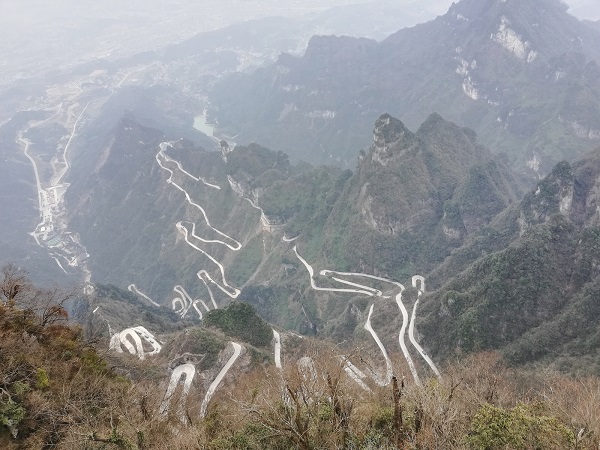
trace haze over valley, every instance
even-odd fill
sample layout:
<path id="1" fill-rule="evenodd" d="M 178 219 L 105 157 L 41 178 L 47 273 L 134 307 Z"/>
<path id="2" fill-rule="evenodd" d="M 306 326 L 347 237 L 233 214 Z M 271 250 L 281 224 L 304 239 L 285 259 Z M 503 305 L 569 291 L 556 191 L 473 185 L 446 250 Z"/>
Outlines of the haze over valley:
<path id="1" fill-rule="evenodd" d="M 599 448 L 600 432 L 596 405 L 600 392 L 600 8 L 594 2 L 550 0 L 313 1 L 93 2 L 27 0 L 3 7 L 0 31 L 0 318 L 0 448 L 204 448 L 208 449 L 425 448 Z"/>

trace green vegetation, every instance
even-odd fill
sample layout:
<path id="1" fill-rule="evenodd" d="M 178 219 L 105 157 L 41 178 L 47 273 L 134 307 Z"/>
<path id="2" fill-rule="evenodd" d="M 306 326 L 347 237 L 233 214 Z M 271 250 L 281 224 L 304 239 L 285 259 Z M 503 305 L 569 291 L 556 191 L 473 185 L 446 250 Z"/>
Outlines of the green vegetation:
<path id="1" fill-rule="evenodd" d="M 478 450 L 525 449 L 533 448 L 544 449 L 562 449 L 573 448 L 576 442 L 574 432 L 554 417 L 548 417 L 541 415 L 531 406 L 521 404 L 508 411 L 485 403 L 477 412 L 473 419 L 472 426 L 468 439 L 471 448 Z"/>
<path id="2" fill-rule="evenodd" d="M 273 384 L 273 372 L 251 373 L 239 380 L 235 404 L 223 405 L 220 410 L 213 410 L 211 421 L 232 419 L 225 426 L 230 432 L 224 436 L 212 428 L 215 438 L 210 449 L 292 449 L 296 450 L 349 448 L 361 450 L 380 449 L 426 449 L 441 448 L 450 450 L 559 449 L 594 449 L 600 441 L 598 411 L 595 406 L 600 386 L 597 378 L 571 380 L 548 373 L 541 375 L 511 371 L 499 364 L 497 355 L 481 354 L 446 367 L 445 380 L 430 380 L 421 388 L 395 378 L 389 387 L 378 389 L 370 396 L 345 376 L 340 366 L 320 355 L 315 361 L 315 368 L 321 376 L 314 379 L 303 376 L 302 370 L 291 366 L 282 371 L 283 383 Z M 589 406 L 594 411 L 590 414 L 584 409 Z M 236 421 L 242 411 L 245 419 Z"/>
<path id="3" fill-rule="evenodd" d="M 245 245 L 242 248 L 229 268 L 229 272 L 233 285 L 242 286 L 247 282 L 256 271 L 264 257 L 263 236 L 257 235 Z"/>
<path id="4" fill-rule="evenodd" d="M 224 309 L 213 310 L 206 314 L 204 324 L 208 327 L 215 327 L 221 330 L 229 336 L 236 337 L 257 347 L 266 347 L 270 345 L 272 338 L 272 332 L 268 324 L 257 315 L 255 310 L 250 304 L 239 302 L 234 302 Z"/>
<path id="5" fill-rule="evenodd" d="M 341 360 L 332 356 L 334 347 L 326 343 L 286 337 L 286 356 L 282 372 L 258 356 L 252 357 L 256 364 L 235 366 L 235 382 L 228 385 L 227 395 L 218 395 L 211 403 L 205 420 L 198 419 L 200 385 L 193 383 L 186 412 L 192 423 L 184 426 L 175 415 L 164 417 L 159 414 L 165 378 L 116 376 L 117 369 L 133 375 L 139 364 L 147 373 L 183 352 L 206 355 L 198 365 L 199 370 L 214 371 L 215 357 L 224 347 L 223 340 L 210 330 L 194 328 L 173 336 L 163 349 L 170 354 L 167 359 L 155 358 L 140 362 L 127 355 L 110 355 L 111 365 L 82 336 L 81 329 L 68 324 L 55 294 L 35 289 L 17 270 L 8 269 L 0 283 L 0 447 L 9 450 L 53 448 L 59 450 L 159 450 L 167 448 L 186 450 L 251 450 L 402 449 L 410 450 L 440 448 L 451 450 L 480 449 L 596 449 L 600 443 L 600 420 L 597 404 L 600 393 L 599 378 L 570 379 L 552 372 L 526 372 L 506 368 L 495 354 L 481 354 L 458 360 L 444 368 L 444 379 L 426 379 L 423 388 L 395 377 L 390 387 L 371 386 L 374 392 L 366 392 L 346 374 Z M 208 320 L 220 328 L 229 328 L 254 334 L 254 345 L 270 343 L 270 328 L 256 317 L 251 306 L 235 302 L 228 309 L 210 312 Z M 311 354 L 317 376 L 313 377 L 296 362 L 297 358 Z"/>
<path id="6" fill-rule="evenodd" d="M 290 170 L 289 156 L 281 151 L 274 152 L 257 144 L 253 143 L 247 146 L 237 146 L 234 152 L 228 157 L 227 169 L 229 174 L 237 178 L 241 175 L 253 180 L 258 180 L 266 174 L 266 178 L 273 182 L 273 173 L 279 173 L 281 177 L 286 175 Z"/>
<path id="7" fill-rule="evenodd" d="M 593 205 L 597 202 L 596 185 L 600 168 L 597 151 L 576 164 L 561 163 L 525 197 L 521 204 L 508 210 L 456 252 L 433 274 L 432 283 L 447 280 L 422 306 L 425 319 L 419 328 L 429 337 L 429 345 L 440 355 L 458 351 L 472 352 L 487 349 L 504 349 L 504 355 L 512 364 L 531 364 L 538 361 L 569 373 L 600 374 L 600 358 L 591 350 L 599 338 L 597 298 L 599 282 L 597 268 L 600 261 L 600 235 Z"/>

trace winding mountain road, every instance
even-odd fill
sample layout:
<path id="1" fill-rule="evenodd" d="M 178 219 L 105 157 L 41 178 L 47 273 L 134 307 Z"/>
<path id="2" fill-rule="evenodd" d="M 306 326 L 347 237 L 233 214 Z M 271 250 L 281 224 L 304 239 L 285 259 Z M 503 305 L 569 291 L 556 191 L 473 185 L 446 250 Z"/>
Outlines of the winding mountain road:
<path id="1" fill-rule="evenodd" d="M 144 360 L 146 356 L 152 356 L 157 354 L 161 351 L 162 347 L 152 334 L 144 326 L 137 326 L 128 328 L 120 332 L 121 333 L 112 334 L 109 323 L 109 333 L 111 333 L 111 340 L 109 346 L 109 350 L 123 353 L 122 346 L 132 355 L 137 355 L 140 360 Z M 149 352 L 145 352 L 142 341 L 142 337 L 154 349 Z M 95 308 L 94 313 L 99 309 Z"/>
<path id="2" fill-rule="evenodd" d="M 370 279 L 381 282 L 392 284 L 399 290 L 395 297 L 395 301 L 399 308 L 402 316 L 402 323 L 398 338 L 401 349 L 416 384 L 422 385 L 413 360 L 407 347 L 405 338 L 408 327 L 409 340 L 438 377 L 442 377 L 436 366 L 419 344 L 414 336 L 416 312 L 420 298 L 425 286 L 425 279 L 421 276 L 413 276 L 412 283 L 415 288 L 419 282 L 421 287 L 418 298 L 413 307 L 411 319 L 401 297 L 405 289 L 401 283 L 385 278 L 367 274 L 326 270 L 321 270 L 319 275 L 330 276 L 334 281 L 354 287 L 359 289 L 346 289 L 324 288 L 316 286 L 314 279 L 314 269 L 299 253 L 295 245 L 293 249 L 298 259 L 305 265 L 310 277 L 311 287 L 316 290 L 334 292 L 344 292 L 378 297 L 383 299 L 390 298 L 383 295 L 381 290 L 368 286 L 346 280 L 339 277 L 357 277 Z M 374 308 L 372 304 L 364 329 L 370 332 L 384 356 L 387 368 L 385 380 L 370 370 L 375 383 L 379 384 L 385 381 L 389 384 L 388 378 L 391 382 L 390 369 L 393 375 L 393 369 L 386 350 L 381 341 L 373 329 L 370 321 Z M 364 374 L 354 366 L 348 366 L 345 370 L 355 381 L 362 380 L 359 384 L 363 385 Z"/>
<path id="3" fill-rule="evenodd" d="M 191 247 L 205 255 L 209 259 L 218 267 L 221 274 L 221 284 L 215 281 L 206 270 L 202 269 L 197 274 L 198 278 L 205 277 L 218 287 L 223 292 L 231 298 L 237 298 L 241 291 L 227 283 L 225 275 L 224 266 L 211 255 L 201 248 L 189 241 L 189 233 L 186 227 L 179 221 L 176 226 L 179 231 L 183 235 L 185 240 Z"/>
<path id="4" fill-rule="evenodd" d="M 385 378 L 380 377 L 374 370 L 370 370 L 372 377 L 377 385 L 381 386 L 385 386 L 389 385 L 392 379 L 393 375 L 393 369 L 392 362 L 382 342 L 378 336 L 373 329 L 371 323 L 371 317 L 373 313 L 374 307 L 373 303 L 370 308 L 367 320 L 363 328 L 370 333 L 377 344 L 380 350 L 384 357 L 386 365 L 386 374 Z"/>
<path id="5" fill-rule="evenodd" d="M 159 304 L 150 298 L 142 292 L 138 290 L 135 284 L 131 284 L 127 287 L 129 291 L 138 295 L 144 298 L 150 302 L 153 306 L 160 307 L 160 304 Z"/>
<path id="6" fill-rule="evenodd" d="M 187 424 L 188 422 L 186 413 L 187 399 L 194 378 L 196 373 L 196 368 L 192 363 L 187 363 L 178 366 L 173 370 L 162 402 L 159 408 L 159 414 L 163 416 L 167 415 L 169 411 L 172 398 L 182 377 L 185 377 L 183 390 L 180 396 L 178 404 L 177 416 L 182 423 Z M 200 418 L 205 418 L 208 406 L 211 400 L 223 379 L 241 354 L 243 347 L 239 344 L 234 342 L 230 342 L 233 347 L 233 353 L 219 373 L 210 385 L 201 404 L 200 414 Z"/>
<path id="7" fill-rule="evenodd" d="M 194 180 L 214 189 L 221 190 L 219 186 L 209 183 L 201 177 L 197 177 L 185 170 L 180 162 L 168 156 L 165 152 L 168 147 L 172 147 L 173 142 L 162 142 L 159 146 L 159 152 L 154 157 L 161 168 L 169 173 L 167 182 L 183 193 L 188 203 L 200 211 L 207 226 L 223 239 L 207 239 L 196 234 L 196 223 L 186 220 L 180 221 L 176 224 L 176 228 L 183 236 L 187 244 L 204 255 L 217 266 L 221 274 L 221 281 L 215 281 L 207 270 L 202 269 L 197 272 L 197 276 L 206 287 L 209 293 L 214 309 L 218 308 L 209 283 L 213 284 L 225 294 L 231 298 L 237 298 L 241 291 L 227 283 L 223 265 L 210 254 L 200 246 L 195 244 L 190 238 L 194 239 L 203 244 L 220 244 L 234 251 L 238 251 L 243 247 L 240 242 L 212 226 L 206 212 L 202 206 L 193 201 L 189 193 L 174 181 L 175 172 L 164 164 L 169 163 L 175 164 L 180 172 Z M 193 300 L 179 284 L 173 289 L 180 295 L 172 299 L 172 308 L 184 318 L 191 307 L 195 309 L 200 319 L 204 318 L 202 313 L 199 303 L 208 311 L 210 310 L 204 301 L 200 299 Z"/>
<path id="8" fill-rule="evenodd" d="M 417 284 L 421 283 L 418 291 L 417 298 L 413 307 L 409 328 L 409 337 L 413 345 L 421 355 L 438 378 L 442 378 L 440 373 L 437 367 L 431 359 L 417 341 L 414 336 L 414 332 L 416 313 L 417 308 L 420 301 L 421 297 L 425 290 L 425 281 L 424 277 L 420 276 L 413 276 L 412 281 L 412 286 L 417 289 Z"/>
<path id="9" fill-rule="evenodd" d="M 42 200 L 42 188 L 37 166 L 36 162 L 29 153 L 29 148 L 32 143 L 29 139 L 24 139 L 20 133 L 17 138 L 16 142 L 23 146 L 23 151 L 25 155 L 30 161 L 33 167 L 35 176 L 38 196 L 38 202 L 40 214 L 41 216 L 43 211 Z M 41 223 L 43 225 L 43 218 Z"/>
<path id="10" fill-rule="evenodd" d="M 128 350 L 130 354 L 138 356 L 140 360 L 144 360 L 144 351 L 142 342 L 140 337 L 134 329 L 130 328 L 122 331 L 119 335 L 119 339 L 121 344 Z M 128 338 L 129 337 L 135 342 L 135 348 Z"/>
<path id="11" fill-rule="evenodd" d="M 241 354 L 242 347 L 239 343 L 231 342 L 234 349 L 234 352 L 225 365 L 211 384 L 208 389 L 201 405 L 200 416 L 203 419 L 206 415 L 208 405 L 213 396 L 224 377 Z"/>
<path id="12" fill-rule="evenodd" d="M 160 353 L 162 347 L 155 338 L 145 327 L 141 326 L 137 326 L 132 328 L 135 331 L 152 346 L 153 350 L 150 352 L 145 352 L 145 355 L 150 356 Z"/>
<path id="13" fill-rule="evenodd" d="M 182 364 L 174 369 L 170 378 L 169 383 L 162 402 L 159 409 L 159 413 L 162 417 L 167 415 L 170 407 L 171 400 L 182 377 L 185 377 L 183 390 L 179 398 L 177 415 L 180 421 L 187 424 L 187 418 L 185 412 L 187 401 L 187 397 L 191 388 L 191 385 L 196 372 L 195 365 L 187 363 L 189 364 Z"/>
<path id="14" fill-rule="evenodd" d="M 349 289 L 329 288 L 325 288 L 317 286 L 314 280 L 314 271 L 311 265 L 299 254 L 297 250 L 297 246 L 294 246 L 293 249 L 297 257 L 303 264 L 307 270 L 309 274 L 311 287 L 315 290 L 319 291 L 330 292 L 345 293 L 364 294 L 369 296 L 373 296 L 375 295 L 372 289 L 368 287 L 368 290 Z"/>
<path id="15" fill-rule="evenodd" d="M 197 182 L 201 182 L 208 187 L 218 190 L 222 190 L 220 186 L 207 182 L 204 178 L 200 177 L 196 177 L 184 169 L 180 162 L 170 157 L 165 153 L 167 146 L 164 148 L 161 147 L 162 155 L 167 161 L 175 163 L 178 167 L 180 171 Z"/>
<path id="16" fill-rule="evenodd" d="M 408 351 L 405 340 L 406 331 L 409 320 L 408 313 L 404 304 L 402 300 L 402 295 L 405 288 L 401 284 L 401 290 L 396 296 L 395 300 L 401 312 L 403 319 L 399 336 L 399 343 L 413 377 L 416 384 L 420 386 L 422 385 L 414 364 L 413 360 Z"/>
<path id="17" fill-rule="evenodd" d="M 166 142 L 159 145 L 161 149 L 156 156 L 156 161 L 162 169 L 170 173 L 167 183 L 172 185 L 182 192 L 183 192 L 189 204 L 198 209 L 201 213 L 207 226 L 213 230 L 222 237 L 234 243 L 233 245 L 219 240 L 204 240 L 196 236 L 196 237 L 204 242 L 210 242 L 222 244 L 235 251 L 241 250 L 242 244 L 238 241 L 217 229 L 212 226 L 204 208 L 200 205 L 194 202 L 188 192 L 182 187 L 173 181 L 174 172 L 163 164 L 160 157 L 167 158 L 164 152 L 164 146 L 172 144 Z"/>
<path id="18" fill-rule="evenodd" d="M 77 118 L 73 126 L 73 128 L 66 145 L 62 156 L 64 167 L 61 173 L 51 180 L 50 185 L 55 186 L 60 184 L 63 178 L 68 171 L 70 167 L 68 156 L 68 151 L 72 141 L 76 133 L 78 124 L 86 111 L 88 107 L 91 102 L 88 102 Z"/>
<path id="19" fill-rule="evenodd" d="M 368 377 L 364 373 L 357 368 L 348 358 L 341 358 L 344 363 L 344 370 L 348 376 L 360 386 L 364 391 L 372 392 L 368 385 L 365 384 L 363 380 Z"/>
<path id="20" fill-rule="evenodd" d="M 199 299 L 193 300 L 187 292 L 181 285 L 176 285 L 173 290 L 180 296 L 176 297 L 172 300 L 172 306 L 174 311 L 179 314 L 183 319 L 187 314 L 190 308 L 194 308 L 198 314 L 201 321 L 203 317 L 202 311 L 196 306 L 200 303 L 204 308 L 206 312 L 210 311 L 209 307 L 206 304 L 203 300 Z M 181 305 L 180 309 L 175 308 L 177 303 Z"/>
<path id="21" fill-rule="evenodd" d="M 16 142 L 23 147 L 23 152 L 33 166 L 36 183 L 40 221 L 31 235 L 39 246 L 47 250 L 48 254 L 65 274 L 70 275 L 58 258 L 64 259 L 72 267 L 80 267 L 85 283 L 84 292 L 89 293 L 93 292 L 93 286 L 90 282 L 91 275 L 86 262 L 89 256 L 85 248 L 81 243 L 77 233 L 67 233 L 68 222 L 64 200 L 64 196 L 69 186 L 68 182 L 62 184 L 62 180 L 70 169 L 69 150 L 78 130 L 78 126 L 87 109 L 91 102 L 89 101 L 74 121 L 69 137 L 63 136 L 60 140 L 67 139 L 64 149 L 57 145 L 56 153 L 51 160 L 52 174 L 45 183 L 49 187 L 43 188 L 38 164 L 29 152 L 32 141 L 23 137 L 29 130 L 40 127 L 54 120 L 62 114 L 64 103 L 62 102 L 56 106 L 56 113 L 43 120 L 28 122 L 28 127 L 18 132 Z M 76 101 L 68 108 L 65 128 L 75 115 L 73 111 L 81 105 Z M 49 240 L 55 241 L 52 245 L 47 244 Z"/>

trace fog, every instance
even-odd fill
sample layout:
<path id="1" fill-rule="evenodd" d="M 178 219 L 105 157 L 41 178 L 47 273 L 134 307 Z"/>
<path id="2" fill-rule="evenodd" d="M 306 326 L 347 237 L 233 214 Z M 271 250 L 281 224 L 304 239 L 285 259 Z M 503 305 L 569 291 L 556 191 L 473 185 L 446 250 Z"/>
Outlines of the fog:
<path id="1" fill-rule="evenodd" d="M 217 29 L 239 22 L 270 16 L 298 17 L 317 13 L 336 6 L 372 2 L 374 10 L 386 5 L 392 5 L 395 12 L 406 5 L 407 11 L 399 22 L 402 27 L 424 21 L 444 12 L 451 3 L 447 0 L 430 0 L 426 2 L 414 0 L 284 0 L 247 0 L 241 1 L 205 0 L 194 2 L 187 0 L 130 0 L 126 2 L 119 0 L 54 0 L 50 2 L 43 0 L 0 0 L 2 11 L 0 18 L 0 84 L 42 73 L 46 70 L 74 66 L 82 62 L 107 57 L 112 58 L 126 56 L 179 42 L 198 33 Z"/>
<path id="2" fill-rule="evenodd" d="M 0 0 L 0 86 L 19 78 L 28 78 L 51 69 L 75 66 L 83 62 L 101 58 L 116 58 L 158 48 L 184 40 L 200 32 L 214 30 L 235 23 L 268 16 L 298 17 L 321 12 L 329 8 L 343 5 L 371 3 L 373 12 L 387 7 L 385 18 L 390 31 L 431 19 L 445 12 L 451 4 L 451 0 L 207 0 L 193 2 L 186 0 L 101 0 L 18 0 Z M 597 0 L 570 0 L 571 13 L 581 18 L 592 20 L 600 20 L 600 7 Z M 340 28 L 345 34 L 352 34 L 352 27 Z M 318 30 L 336 33 L 337 28 Z M 362 28 L 356 34 L 365 34 Z M 399 26 L 393 26 L 396 19 Z"/>
<path id="3" fill-rule="evenodd" d="M 570 0 L 565 2 L 570 6 L 569 12 L 573 15 L 581 19 L 591 20 L 596 21 L 600 20 L 600 3 L 596 0 Z"/>

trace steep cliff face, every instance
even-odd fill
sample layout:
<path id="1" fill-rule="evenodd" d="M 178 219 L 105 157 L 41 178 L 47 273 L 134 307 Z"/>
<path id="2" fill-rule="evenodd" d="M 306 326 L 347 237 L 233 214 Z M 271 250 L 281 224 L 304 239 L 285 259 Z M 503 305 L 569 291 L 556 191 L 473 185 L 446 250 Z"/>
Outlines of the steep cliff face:
<path id="1" fill-rule="evenodd" d="M 554 361 L 559 368 L 575 368 L 584 372 L 597 370 L 590 366 L 586 368 L 577 363 L 577 356 L 587 353 L 586 342 L 599 336 L 597 294 L 600 281 L 600 224 L 598 212 L 600 167 L 600 149 L 572 164 L 560 162 L 523 200 L 504 211 L 485 229 L 475 234 L 432 275 L 433 282 L 447 280 L 425 305 L 428 315 L 421 328 L 427 333 L 437 334 L 436 352 L 440 352 L 504 348 L 508 358 L 518 363 L 537 360 Z M 443 333 L 435 332 L 441 327 L 445 328 Z M 594 356 L 592 366 L 599 363 Z"/>
<path id="2" fill-rule="evenodd" d="M 600 92 L 595 61 L 600 59 L 599 32 L 569 15 L 564 4 L 558 0 L 497 0 L 475 1 L 463 0 L 451 6 L 448 13 L 428 23 L 401 30 L 381 42 L 348 38 L 320 37 L 311 39 L 304 57 L 281 56 L 275 65 L 266 67 L 253 74 L 219 82 L 211 94 L 215 112 L 224 127 L 248 140 L 255 140 L 275 149 L 284 149 L 294 158 L 353 167 L 354 155 L 369 144 L 371 130 L 368 123 L 385 109 L 413 129 L 419 126 L 433 110 L 446 118 L 476 130 L 482 142 L 495 151 L 508 153 L 518 171 L 544 175 L 560 160 L 584 154 L 600 142 L 598 115 Z"/>
<path id="3" fill-rule="evenodd" d="M 600 151 L 595 151 L 572 164 L 565 162 L 559 163 L 547 177 L 539 183 L 536 189 L 525 197 L 520 210 L 519 222 L 521 234 L 531 225 L 548 222 L 553 215 L 559 214 L 567 218 L 579 227 L 594 227 L 600 225 L 600 211 L 599 206 L 600 196 Z"/>
<path id="4" fill-rule="evenodd" d="M 375 141 L 368 155 L 359 165 L 357 174 L 360 191 L 358 206 L 366 224 L 380 232 L 392 235 L 410 229 L 418 212 L 425 215 L 433 213 L 435 208 L 432 196 L 435 187 L 431 182 L 428 172 L 423 160 L 419 157 L 423 151 L 423 143 L 397 119 L 385 114 L 376 121 L 373 137 Z"/>
<path id="5" fill-rule="evenodd" d="M 588 227 L 595 227 L 600 226 L 600 150 L 597 150 L 581 160 L 574 163 L 573 168 L 575 180 L 573 186 L 573 201 L 570 210 L 570 215 L 572 219 L 576 224 Z"/>
<path id="6" fill-rule="evenodd" d="M 484 227 L 501 211 L 521 197 L 520 183 L 505 165 L 479 144 L 474 132 L 446 121 L 437 114 L 431 115 L 416 132 L 410 131 L 401 121 L 385 113 L 376 121 L 373 134 L 373 144 L 368 153 L 361 153 L 356 173 L 349 179 L 343 194 L 336 203 L 327 221 L 325 233 L 330 237 L 324 251 L 331 258 L 341 259 L 352 268 L 373 270 L 399 277 L 411 271 L 429 271 L 443 260 L 455 248 L 460 247 L 468 236 Z"/>
<path id="7" fill-rule="evenodd" d="M 376 123 L 374 133 L 374 143 L 368 155 L 361 159 L 357 173 L 357 182 L 360 186 L 359 206 L 365 222 L 382 233 L 396 234 L 403 231 L 412 230 L 428 220 L 442 221 L 446 235 L 452 240 L 484 225 L 497 213 L 520 197 L 520 193 L 506 167 L 496 161 L 489 151 L 479 144 L 474 133 L 446 121 L 439 115 L 433 114 L 424 122 L 416 133 L 411 132 L 399 120 L 385 114 Z"/>

